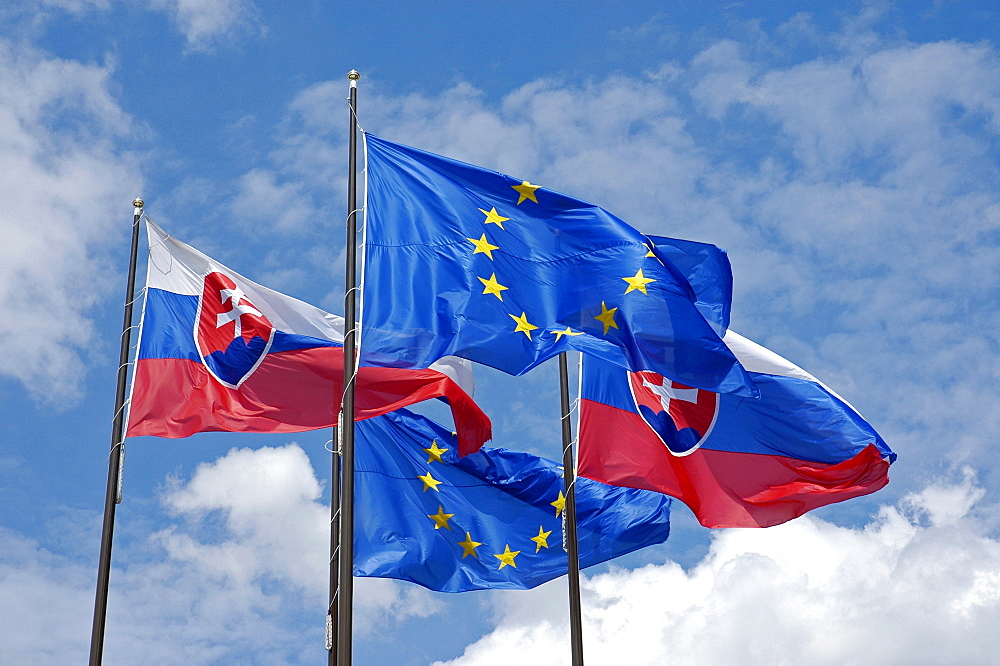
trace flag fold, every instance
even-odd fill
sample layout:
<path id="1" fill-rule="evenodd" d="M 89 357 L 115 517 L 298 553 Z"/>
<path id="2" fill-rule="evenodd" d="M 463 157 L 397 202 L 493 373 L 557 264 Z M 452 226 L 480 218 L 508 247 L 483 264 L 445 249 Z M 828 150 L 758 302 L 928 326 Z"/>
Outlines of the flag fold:
<path id="1" fill-rule="evenodd" d="M 454 434 L 423 416 L 403 410 L 357 423 L 355 499 L 359 508 L 355 526 L 355 575 L 404 579 L 437 591 L 456 592 L 480 589 L 528 589 L 567 573 L 567 558 L 562 546 L 563 490 L 562 468 L 554 462 L 528 454 L 489 447 L 463 458 L 456 457 Z M 665 540 L 668 536 L 670 499 L 659 493 L 609 486 L 581 477 L 576 484 L 580 563 L 584 568 Z"/>
<path id="2" fill-rule="evenodd" d="M 729 327 L 732 302 L 733 281 L 731 265 L 726 252 L 714 245 L 700 242 L 651 235 L 646 237 L 654 244 L 657 251 L 662 253 L 684 275 L 695 294 L 695 305 L 707 320 L 721 336 Z"/>

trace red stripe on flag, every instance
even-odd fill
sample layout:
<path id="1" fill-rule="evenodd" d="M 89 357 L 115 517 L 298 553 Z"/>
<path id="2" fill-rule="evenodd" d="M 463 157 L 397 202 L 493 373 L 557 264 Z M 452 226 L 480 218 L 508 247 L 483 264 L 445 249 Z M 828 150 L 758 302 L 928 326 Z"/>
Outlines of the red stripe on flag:
<path id="1" fill-rule="evenodd" d="M 253 374 L 237 389 L 229 389 L 212 378 L 203 364 L 184 359 L 141 359 L 136 365 L 127 436 L 185 437 L 198 432 L 215 431 L 285 433 L 318 429 L 335 425 L 342 393 L 343 377 L 343 349 L 326 347 L 269 354 Z M 446 375 L 432 370 L 403 370 L 387 368 L 361 368 L 356 395 L 356 420 L 366 419 L 431 398 L 443 397 L 451 407 L 459 439 L 460 455 L 473 452 L 492 436 L 490 420 L 468 395 Z"/>
<path id="2" fill-rule="evenodd" d="M 853 458 L 834 465 L 778 456 L 699 449 L 690 455 L 682 457 L 672 455 L 638 415 L 593 401 L 582 400 L 579 454 L 579 474 L 608 484 L 658 491 L 684 501 L 704 527 L 767 527 L 788 521 L 818 507 L 874 492 L 887 484 L 889 464 L 874 445 L 869 445 Z"/>

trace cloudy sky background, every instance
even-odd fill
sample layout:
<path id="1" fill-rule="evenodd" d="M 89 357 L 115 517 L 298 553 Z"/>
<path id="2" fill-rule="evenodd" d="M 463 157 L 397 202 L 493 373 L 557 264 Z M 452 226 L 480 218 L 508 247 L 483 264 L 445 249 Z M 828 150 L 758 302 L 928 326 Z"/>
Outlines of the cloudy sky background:
<path id="1" fill-rule="evenodd" d="M 645 232 L 712 242 L 728 250 L 736 276 L 732 327 L 808 369 L 855 404 L 899 454 L 887 489 L 767 530 L 703 530 L 678 503 L 669 542 L 588 571 L 584 586 L 585 647 L 589 663 L 991 663 L 1000 647 L 1000 461 L 993 451 L 1000 441 L 1000 11 L 988 2 L 826 3 L 507 3 L 383 3 L 357 10 L 310 0 L 290 5 L 274 0 L 13 0 L 0 7 L 0 576 L 0 664 L 80 663 L 88 652 L 133 197 L 142 195 L 149 216 L 171 233 L 257 281 L 336 312 L 342 311 L 348 69 L 361 70 L 360 122 L 379 136 L 479 164 L 600 204 Z M 329 433 L 288 436 L 201 435 L 184 440 L 135 439 L 128 444 L 124 501 L 118 511 L 105 657 L 111 663 L 322 663 L 327 576 Z M 393 581 L 357 581 L 356 663 L 449 664 L 569 663 L 564 581 L 532 591 L 441 595 Z M 545 365 L 521 379 L 481 372 L 477 397 L 495 422 L 496 444 L 558 457 L 557 372 Z"/>

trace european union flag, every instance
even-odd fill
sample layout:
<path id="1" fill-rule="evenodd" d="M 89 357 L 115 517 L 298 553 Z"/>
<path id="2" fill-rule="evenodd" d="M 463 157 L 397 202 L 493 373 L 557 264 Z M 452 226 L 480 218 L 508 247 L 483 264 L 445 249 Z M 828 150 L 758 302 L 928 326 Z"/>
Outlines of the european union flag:
<path id="1" fill-rule="evenodd" d="M 680 239 L 651 235 L 647 237 L 673 264 L 685 277 L 695 293 L 695 304 L 709 323 L 713 324 L 719 334 L 724 335 L 729 326 L 731 310 L 733 283 L 731 265 L 726 252 L 715 245 Z"/>
<path id="2" fill-rule="evenodd" d="M 517 375 L 562 352 L 575 349 L 633 370 L 653 370 L 687 385 L 720 392 L 754 395 L 755 389 L 739 363 L 694 304 L 694 293 L 682 273 L 643 235 L 603 209 L 522 180 L 367 135 L 367 232 L 361 360 L 364 365 L 423 368 L 442 356 L 455 355 Z"/>
<path id="3" fill-rule="evenodd" d="M 561 468 L 556 463 L 524 453 L 486 447 L 459 459 L 453 433 L 425 417 L 401 410 L 356 423 L 356 505 L 360 507 L 355 526 L 355 576 L 396 577 L 437 591 L 458 592 L 479 589 L 528 589 L 567 573 L 567 558 L 562 546 L 562 520 L 565 501 Z M 659 493 L 610 486 L 580 477 L 576 484 L 580 567 L 590 566 L 647 546 L 667 540 L 671 499 Z"/>

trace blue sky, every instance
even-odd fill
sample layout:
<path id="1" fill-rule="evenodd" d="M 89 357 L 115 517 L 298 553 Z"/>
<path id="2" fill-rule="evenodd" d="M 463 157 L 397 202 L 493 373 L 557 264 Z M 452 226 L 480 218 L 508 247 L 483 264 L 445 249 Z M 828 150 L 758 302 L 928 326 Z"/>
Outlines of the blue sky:
<path id="1" fill-rule="evenodd" d="M 645 232 L 712 242 L 728 250 L 734 269 L 733 329 L 795 361 L 854 403 L 899 454 L 887 489 L 767 530 L 705 530 L 678 504 L 669 542 L 588 571 L 584 586 L 585 645 L 590 663 L 836 663 L 991 662 L 1000 646 L 1000 466 L 993 450 L 1000 441 L 1000 166 L 1000 10 L 986 2 L 756 3 L 372 3 L 357 10 L 335 3 L 250 0 L 13 0 L 0 10 L 0 340 L 0 662 L 13 664 L 81 662 L 89 643 L 133 197 L 142 195 L 150 217 L 171 233 L 262 284 L 340 312 L 346 199 L 347 70 L 360 70 L 360 123 L 379 136 L 490 167 L 601 205 Z M 290 436 L 204 435 L 182 440 L 137 439 L 128 445 L 124 502 L 118 509 L 106 663 L 321 663 L 326 590 L 327 432 Z M 533 591 L 441 595 L 393 581 L 361 580 L 357 587 L 356 663 L 430 664 L 567 663 L 566 583 L 559 580 Z M 547 364 L 518 379 L 480 372 L 477 397 L 494 420 L 497 444 L 558 457 L 557 372 Z"/>

